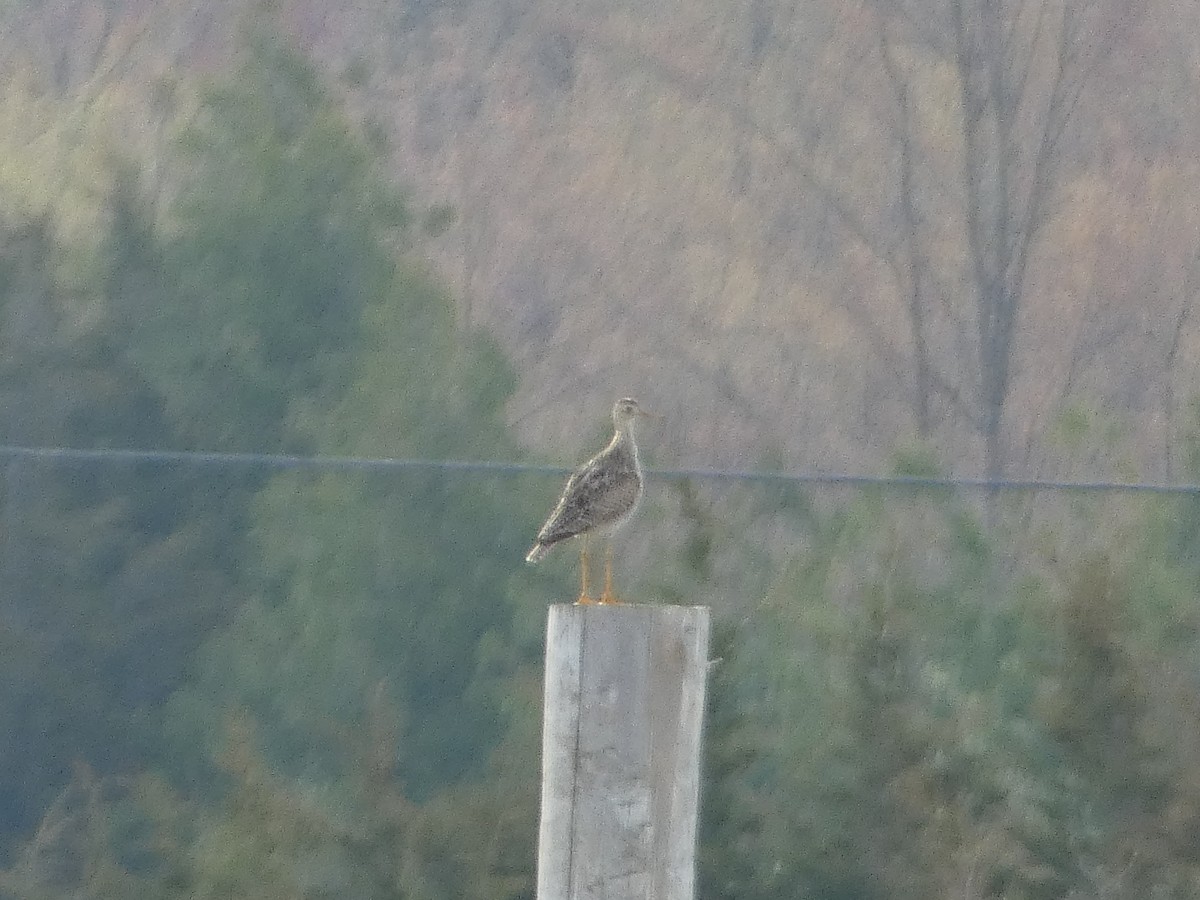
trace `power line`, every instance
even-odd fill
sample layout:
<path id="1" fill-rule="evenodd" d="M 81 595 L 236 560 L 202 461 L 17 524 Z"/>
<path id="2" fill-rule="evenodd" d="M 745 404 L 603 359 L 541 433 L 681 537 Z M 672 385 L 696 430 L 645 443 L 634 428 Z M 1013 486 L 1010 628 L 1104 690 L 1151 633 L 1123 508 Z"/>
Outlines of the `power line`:
<path id="1" fill-rule="evenodd" d="M 344 456 L 315 456 L 238 452 L 149 450 L 0 445 L 0 458 L 17 459 L 21 458 L 73 462 L 168 463 L 200 465 L 235 466 L 280 469 L 305 469 L 355 471 L 384 471 L 410 469 L 427 469 L 501 474 L 567 474 L 569 469 L 554 466 L 505 462 Z"/>
<path id="2" fill-rule="evenodd" d="M 255 467 L 285 470 L 371 471 L 431 470 L 501 475 L 567 475 L 571 468 L 531 463 L 413 458 L 391 458 L 348 456 L 311 456 L 280 454 L 206 451 L 187 451 L 0 445 L 0 460 L 28 459 L 70 462 L 156 463 Z M 1146 482 L 1076 481 L 1029 479 L 1003 479 L 994 481 L 978 478 L 968 478 L 840 473 L 798 473 L 721 469 L 647 469 L 646 477 L 661 480 L 696 480 L 836 486 L 864 486 L 1021 491 L 1121 492 L 1176 495 L 1200 495 L 1200 484 L 1173 484 Z"/>

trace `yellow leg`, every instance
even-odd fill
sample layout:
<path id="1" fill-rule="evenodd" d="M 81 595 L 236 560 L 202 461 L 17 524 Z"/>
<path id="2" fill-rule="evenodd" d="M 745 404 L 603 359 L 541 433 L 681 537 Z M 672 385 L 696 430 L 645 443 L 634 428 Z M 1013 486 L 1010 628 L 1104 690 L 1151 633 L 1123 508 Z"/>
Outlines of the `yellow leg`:
<path id="1" fill-rule="evenodd" d="M 583 534 L 581 541 L 581 556 L 580 560 L 581 586 L 580 594 L 576 602 L 579 604 L 590 604 L 595 602 L 589 595 L 589 561 L 588 534 Z"/>
<path id="2" fill-rule="evenodd" d="M 619 602 L 613 594 L 612 579 L 612 549 L 611 542 L 606 543 L 605 564 L 605 575 L 603 592 L 599 600 L 603 604 Z"/>

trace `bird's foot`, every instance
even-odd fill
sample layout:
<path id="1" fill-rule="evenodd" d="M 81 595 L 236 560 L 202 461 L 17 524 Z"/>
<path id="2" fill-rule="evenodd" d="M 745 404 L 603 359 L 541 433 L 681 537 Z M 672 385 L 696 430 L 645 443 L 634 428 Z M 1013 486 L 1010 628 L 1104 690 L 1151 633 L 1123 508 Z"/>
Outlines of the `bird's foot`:
<path id="1" fill-rule="evenodd" d="M 585 593 L 581 593 L 575 602 L 576 605 L 593 605 L 599 602 Z M 601 598 L 599 601 L 601 603 L 606 602 Z"/>
<path id="2" fill-rule="evenodd" d="M 598 599 L 597 603 L 601 605 L 625 605 L 615 594 L 608 590 L 605 590 Z"/>

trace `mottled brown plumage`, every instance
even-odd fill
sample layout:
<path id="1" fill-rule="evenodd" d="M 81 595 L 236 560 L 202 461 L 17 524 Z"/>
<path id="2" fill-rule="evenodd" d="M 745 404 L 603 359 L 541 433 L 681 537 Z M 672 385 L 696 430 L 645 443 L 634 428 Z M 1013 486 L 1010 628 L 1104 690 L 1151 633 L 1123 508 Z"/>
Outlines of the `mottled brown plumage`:
<path id="1" fill-rule="evenodd" d="M 543 526 L 525 560 L 530 563 L 538 562 L 555 544 L 582 535 L 585 542 L 581 548 L 581 602 L 588 602 L 586 540 L 588 535 L 595 532 L 610 534 L 633 514 L 642 494 L 642 475 L 634 433 L 634 423 L 637 417 L 647 415 L 633 398 L 618 400 L 613 409 L 614 435 L 608 446 L 573 473 L 568 480 L 558 503 Z M 611 568 L 610 557 L 602 603 L 611 601 Z"/>

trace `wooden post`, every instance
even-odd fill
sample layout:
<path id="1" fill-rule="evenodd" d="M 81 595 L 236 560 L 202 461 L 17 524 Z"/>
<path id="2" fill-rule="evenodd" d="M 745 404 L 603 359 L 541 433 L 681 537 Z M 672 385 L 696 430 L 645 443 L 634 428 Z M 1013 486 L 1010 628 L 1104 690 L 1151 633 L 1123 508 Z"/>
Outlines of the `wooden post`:
<path id="1" fill-rule="evenodd" d="M 699 784 L 700 742 L 708 664 L 709 610 L 705 607 L 557 604 L 548 609 L 543 740 L 543 771 L 537 900 L 693 900 Z"/>

